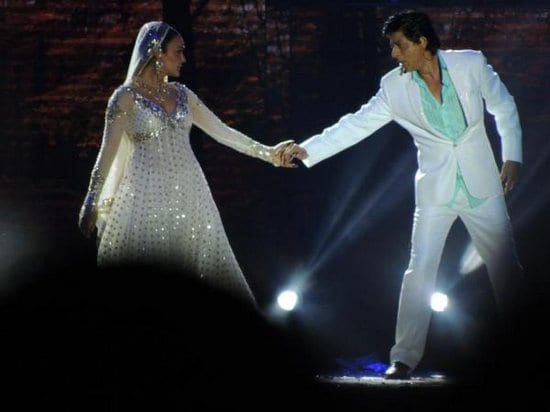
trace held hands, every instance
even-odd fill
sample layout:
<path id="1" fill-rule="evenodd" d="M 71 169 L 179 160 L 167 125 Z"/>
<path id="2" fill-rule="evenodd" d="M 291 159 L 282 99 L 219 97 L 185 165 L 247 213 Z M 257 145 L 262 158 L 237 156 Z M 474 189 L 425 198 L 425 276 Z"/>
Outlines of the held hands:
<path id="1" fill-rule="evenodd" d="M 503 184 L 505 194 L 513 190 L 516 185 L 519 178 L 521 166 L 521 162 L 512 161 L 508 160 L 503 163 L 500 175 L 502 184 Z"/>
<path id="2" fill-rule="evenodd" d="M 298 145 L 292 140 L 288 140 L 280 143 L 273 147 L 273 150 L 271 154 L 271 160 L 273 164 L 277 167 L 295 168 L 298 166 L 293 162 L 295 158 L 302 160 L 307 158 L 307 152 L 303 148 Z"/>

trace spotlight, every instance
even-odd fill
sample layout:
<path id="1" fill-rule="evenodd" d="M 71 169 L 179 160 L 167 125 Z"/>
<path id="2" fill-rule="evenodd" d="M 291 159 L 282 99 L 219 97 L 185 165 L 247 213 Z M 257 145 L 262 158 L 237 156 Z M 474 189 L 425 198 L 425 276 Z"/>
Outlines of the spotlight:
<path id="1" fill-rule="evenodd" d="M 297 293 L 291 290 L 285 290 L 279 294 L 277 298 L 277 302 L 280 308 L 286 311 L 291 311 L 295 308 L 298 301 L 298 297 Z"/>
<path id="2" fill-rule="evenodd" d="M 439 292 L 435 292 L 432 296 L 431 298 L 430 305 L 433 311 L 440 312 L 444 311 L 447 307 L 448 303 L 448 298 L 446 294 Z"/>
<path id="3" fill-rule="evenodd" d="M 464 253 L 461 259 L 460 267 L 461 265 L 460 274 L 464 276 L 473 272 L 483 264 L 483 262 L 478 252 L 474 247 L 470 242 Z"/>

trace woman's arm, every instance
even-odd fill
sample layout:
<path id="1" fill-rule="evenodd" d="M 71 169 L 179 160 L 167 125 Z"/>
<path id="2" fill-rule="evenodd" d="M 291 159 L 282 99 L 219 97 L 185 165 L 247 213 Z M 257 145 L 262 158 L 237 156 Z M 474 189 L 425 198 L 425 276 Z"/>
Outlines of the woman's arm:
<path id="1" fill-rule="evenodd" d="M 109 100 L 106 111 L 102 143 L 94 166 L 92 170 L 88 190 L 79 214 L 79 226 L 81 230 L 87 237 L 93 233 L 97 218 L 98 206 L 97 202 L 107 175 L 110 169 L 119 146 L 123 133 L 128 130 L 129 119 L 133 104 L 133 94 L 125 87 L 121 87 L 116 90 Z"/>
<path id="2" fill-rule="evenodd" d="M 196 94 L 187 88 L 184 89 L 188 99 L 188 104 L 192 114 L 193 119 L 193 123 L 218 142 L 244 154 L 253 157 L 263 160 L 276 166 L 295 167 L 295 165 L 289 165 L 282 162 L 281 155 L 282 151 L 289 145 L 293 143 L 291 140 L 282 142 L 274 146 L 267 146 L 260 143 L 240 132 L 230 127 L 224 123 L 198 98 Z"/>

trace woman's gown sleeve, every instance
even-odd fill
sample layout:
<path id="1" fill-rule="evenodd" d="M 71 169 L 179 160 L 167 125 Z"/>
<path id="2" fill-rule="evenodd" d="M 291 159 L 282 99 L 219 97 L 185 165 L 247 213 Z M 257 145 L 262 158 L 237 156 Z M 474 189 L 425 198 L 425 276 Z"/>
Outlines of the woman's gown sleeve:
<path id="1" fill-rule="evenodd" d="M 262 144 L 223 123 L 190 89 L 186 88 L 186 92 L 188 97 L 188 105 L 192 113 L 193 123 L 218 142 L 246 155 L 257 158 L 265 161 L 271 163 L 271 154 L 274 148 Z"/>
<path id="2" fill-rule="evenodd" d="M 97 227 L 99 237 L 104 227 L 106 218 L 118 186 L 125 172 L 126 163 L 131 146 L 128 137 L 131 133 L 131 115 L 133 107 L 133 94 L 125 87 L 119 87 L 111 96 L 106 109 L 104 127 L 101 146 L 92 171 L 86 198 L 84 204 L 96 209 L 98 213 Z"/>

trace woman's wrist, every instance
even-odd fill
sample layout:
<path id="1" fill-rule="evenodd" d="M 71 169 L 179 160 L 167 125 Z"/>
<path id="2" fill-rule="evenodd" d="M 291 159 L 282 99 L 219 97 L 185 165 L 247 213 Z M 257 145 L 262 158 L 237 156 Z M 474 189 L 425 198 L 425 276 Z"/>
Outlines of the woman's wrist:
<path id="1" fill-rule="evenodd" d="M 274 150 L 272 147 L 261 144 L 262 143 L 255 142 L 252 147 L 252 154 L 253 156 L 265 161 L 269 163 L 273 163 L 272 156 Z"/>

